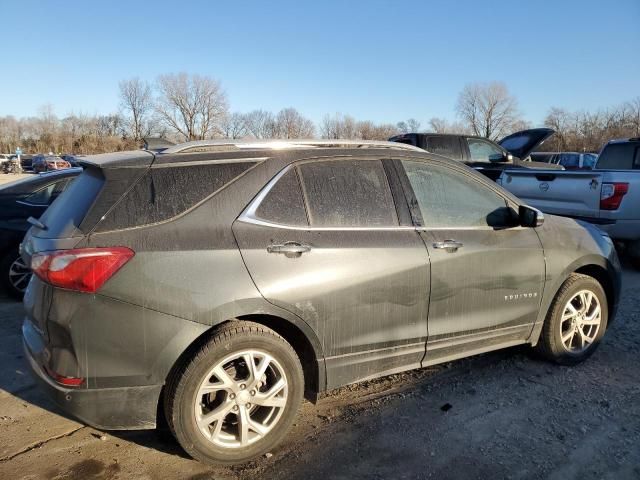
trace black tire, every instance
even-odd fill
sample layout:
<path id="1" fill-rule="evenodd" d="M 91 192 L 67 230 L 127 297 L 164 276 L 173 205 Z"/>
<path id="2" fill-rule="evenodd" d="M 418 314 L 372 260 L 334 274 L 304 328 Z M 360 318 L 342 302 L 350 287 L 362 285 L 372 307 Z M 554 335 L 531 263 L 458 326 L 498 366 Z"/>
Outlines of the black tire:
<path id="1" fill-rule="evenodd" d="M 634 268 L 640 270 L 640 240 L 634 240 L 636 241 L 626 243 L 626 247 L 625 252 L 627 254 L 631 264 Z"/>
<path id="2" fill-rule="evenodd" d="M 22 289 L 15 286 L 11 280 L 10 276 L 10 272 L 13 264 L 20 256 L 17 248 L 13 248 L 4 255 L 0 261 L 0 274 L 2 277 L 2 284 L 6 292 L 12 297 L 17 300 L 21 300 L 24 296 L 24 292 L 28 283 L 28 278 L 24 284 L 24 288 Z"/>
<path id="3" fill-rule="evenodd" d="M 608 305 L 606 295 L 600 283 L 592 277 L 580 274 L 572 274 L 563 284 L 559 290 L 547 314 L 536 350 L 544 357 L 550 360 L 563 365 L 575 365 L 585 360 L 593 354 L 605 333 L 608 322 Z M 562 331 L 561 320 L 568 302 L 582 290 L 588 290 L 596 296 L 600 306 L 600 325 L 592 343 L 584 350 L 578 353 L 568 351 L 563 344 L 561 337 Z"/>
<path id="4" fill-rule="evenodd" d="M 272 330 L 254 322 L 235 321 L 218 331 L 191 356 L 182 367 L 175 369 L 168 379 L 165 401 L 165 413 L 170 429 L 184 450 L 195 459 L 208 464 L 235 464 L 245 462 L 271 450 L 285 437 L 297 415 L 304 394 L 304 380 L 302 367 L 295 351 L 282 337 Z M 259 350 L 267 353 L 277 361 L 284 371 L 288 385 L 286 403 L 278 420 L 264 437 L 244 447 L 229 448 L 217 445 L 205 437 L 196 424 L 196 413 L 195 404 L 197 390 L 212 368 L 234 353 L 247 350 Z"/>

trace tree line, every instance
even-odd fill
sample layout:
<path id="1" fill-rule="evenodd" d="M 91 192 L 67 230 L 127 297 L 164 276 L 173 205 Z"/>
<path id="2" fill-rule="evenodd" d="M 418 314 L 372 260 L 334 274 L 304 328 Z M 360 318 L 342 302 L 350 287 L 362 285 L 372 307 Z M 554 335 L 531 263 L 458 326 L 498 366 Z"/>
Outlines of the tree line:
<path id="1" fill-rule="evenodd" d="M 226 93 L 219 81 L 207 76 L 179 73 L 159 76 L 153 84 L 138 78 L 125 79 L 119 83 L 120 103 L 116 112 L 106 115 L 69 114 L 61 118 L 56 115 L 52 105 L 43 106 L 36 117 L 17 118 L 11 115 L 0 117 L 0 153 L 12 153 L 18 145 L 26 153 L 46 152 L 88 154 L 139 148 L 144 137 L 160 136 L 177 142 L 213 138 L 239 139 L 243 138 L 266 139 L 309 138 L 383 140 L 400 133 L 427 131 L 476 135 L 496 139 L 529 126 L 519 110 L 517 100 L 502 82 L 468 84 L 459 94 L 455 108 L 457 120 L 452 122 L 441 118 L 431 118 L 426 128 L 413 118 L 395 123 L 378 123 L 367 120 L 359 120 L 347 114 L 328 114 L 317 124 L 292 107 L 273 112 L 259 109 L 248 112 L 231 111 Z M 621 105 L 607 110 L 572 112 L 556 107 L 551 107 L 544 123 L 559 132 L 544 148 L 552 150 L 596 151 L 610 138 L 640 136 L 640 97 Z"/>

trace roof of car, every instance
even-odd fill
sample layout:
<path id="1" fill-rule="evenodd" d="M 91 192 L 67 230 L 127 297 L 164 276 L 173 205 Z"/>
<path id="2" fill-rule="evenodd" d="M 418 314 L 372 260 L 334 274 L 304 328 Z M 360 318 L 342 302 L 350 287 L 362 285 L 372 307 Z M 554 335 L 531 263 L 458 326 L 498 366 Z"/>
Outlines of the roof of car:
<path id="1" fill-rule="evenodd" d="M 328 148 L 386 148 L 424 151 L 414 146 L 387 141 L 361 140 L 327 139 L 315 140 L 317 139 L 293 139 L 287 140 L 271 139 L 269 140 L 204 140 L 188 142 L 172 146 L 162 151 L 162 154 L 185 153 L 191 153 L 208 151 L 261 150 L 276 150 Z"/>
<path id="2" fill-rule="evenodd" d="M 183 143 L 166 149 L 161 152 L 154 152 L 143 150 L 120 152 L 87 156 L 78 160 L 80 164 L 103 168 L 126 167 L 139 167 L 151 165 L 178 163 L 226 160 L 235 158 L 239 160 L 251 157 L 261 157 L 264 161 L 276 152 L 286 153 L 291 152 L 319 152 L 323 150 L 341 151 L 346 152 L 357 150 L 390 150 L 426 153 L 423 149 L 409 145 L 392 142 L 382 141 L 348 140 L 205 140 Z M 202 153 L 217 154 L 212 158 L 202 158 Z"/>

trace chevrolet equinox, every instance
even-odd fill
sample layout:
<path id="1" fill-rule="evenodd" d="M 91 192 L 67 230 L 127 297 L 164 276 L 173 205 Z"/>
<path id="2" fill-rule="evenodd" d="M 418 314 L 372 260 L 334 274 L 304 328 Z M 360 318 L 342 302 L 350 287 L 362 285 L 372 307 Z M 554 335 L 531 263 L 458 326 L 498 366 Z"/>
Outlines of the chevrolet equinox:
<path id="1" fill-rule="evenodd" d="M 593 354 L 615 314 L 620 284 L 620 266 L 610 238 L 594 227 L 565 218 L 543 215 L 465 165 L 408 145 L 387 142 L 327 141 L 247 142 L 201 141 L 173 146 L 159 153 L 142 150 L 85 157 L 81 174 L 30 229 L 22 245 L 22 256 L 34 273 L 25 296 L 24 344 L 30 366 L 48 393 L 66 412 L 99 429 L 150 429 L 164 419 L 180 444 L 192 457 L 207 463 L 239 463 L 268 451 L 284 438 L 304 397 L 314 401 L 318 393 L 363 380 L 520 344 L 531 344 L 546 358 L 561 364 L 576 364 Z"/>

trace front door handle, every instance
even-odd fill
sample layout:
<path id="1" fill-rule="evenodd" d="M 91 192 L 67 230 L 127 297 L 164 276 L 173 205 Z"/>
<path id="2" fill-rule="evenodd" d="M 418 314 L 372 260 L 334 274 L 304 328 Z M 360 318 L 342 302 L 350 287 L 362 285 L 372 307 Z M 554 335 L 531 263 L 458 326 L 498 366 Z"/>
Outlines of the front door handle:
<path id="1" fill-rule="evenodd" d="M 433 247 L 437 249 L 443 249 L 450 253 L 456 252 L 459 248 L 463 247 L 463 243 L 453 240 L 449 239 L 441 242 L 434 242 Z"/>
<path id="2" fill-rule="evenodd" d="M 297 242 L 285 242 L 284 244 L 276 245 L 270 245 L 266 248 L 268 253 L 283 253 L 288 256 L 299 256 L 303 253 L 311 251 L 311 247 L 307 245 L 301 244 Z"/>

